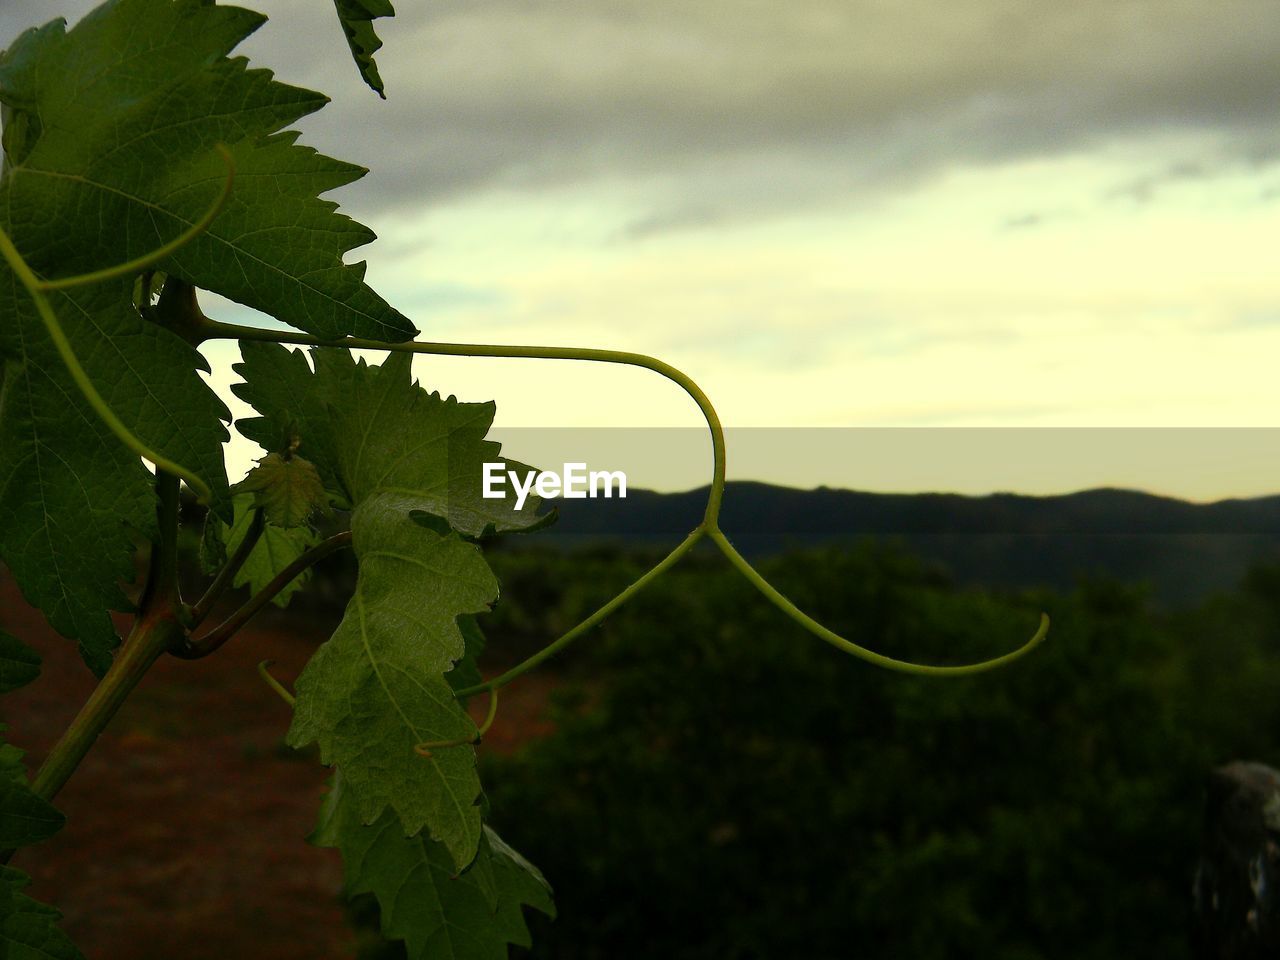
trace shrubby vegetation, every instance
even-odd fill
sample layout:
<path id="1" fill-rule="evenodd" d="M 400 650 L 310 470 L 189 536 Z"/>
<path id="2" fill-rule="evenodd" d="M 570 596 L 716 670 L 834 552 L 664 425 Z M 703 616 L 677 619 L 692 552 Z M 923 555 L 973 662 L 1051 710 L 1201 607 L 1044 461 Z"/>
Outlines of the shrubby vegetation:
<path id="1" fill-rule="evenodd" d="M 986 675 L 942 681 L 888 675 L 819 647 L 773 613 L 733 572 L 693 555 L 574 652 L 555 711 L 557 732 L 510 759 L 485 759 L 489 801 L 516 843 L 555 878 L 561 920 L 537 923 L 535 956 L 570 960 L 593 958 L 980 957 L 1007 960 L 1055 957 L 1186 956 L 1190 885 L 1200 826 L 1203 775 L 1215 764 L 1238 757 L 1276 763 L 1280 678 L 1280 570 L 1258 569 L 1240 590 L 1184 612 L 1157 614 L 1141 590 L 1103 581 L 1081 583 L 1070 595 L 991 595 L 954 588 L 945 574 L 887 546 L 794 553 L 769 565 L 774 583 L 850 639 L 895 656 L 962 660 L 986 657 L 1044 608 L 1055 617 L 1051 642 L 1018 664 Z M 550 552 L 494 554 L 505 588 L 491 636 L 546 636 L 591 608 L 643 564 L 632 555 L 597 553 L 565 557 Z"/>

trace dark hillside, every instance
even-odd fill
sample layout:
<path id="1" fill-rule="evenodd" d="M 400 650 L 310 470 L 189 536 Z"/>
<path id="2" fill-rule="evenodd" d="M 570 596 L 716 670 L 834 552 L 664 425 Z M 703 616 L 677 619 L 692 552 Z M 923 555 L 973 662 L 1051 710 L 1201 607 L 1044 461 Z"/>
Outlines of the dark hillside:
<path id="1" fill-rule="evenodd" d="M 1235 585 L 1252 563 L 1280 559 L 1280 496 L 1200 504 L 1129 490 L 1104 488 L 1057 496 L 1039 497 L 1004 493 L 978 497 L 950 494 L 882 494 L 826 488 L 803 490 L 750 482 L 729 483 L 722 512 L 722 526 L 745 554 L 757 558 L 797 547 L 869 538 L 897 540 L 917 555 L 945 565 L 960 582 L 1012 587 L 1044 586 L 1069 589 L 1083 574 L 1149 584 L 1154 599 L 1165 606 L 1193 602 Z M 668 495 L 636 489 L 624 500 L 559 501 L 560 520 L 531 539 L 511 538 L 506 545 L 549 544 L 570 549 L 603 542 L 649 546 L 675 542 L 699 521 L 706 498 L 706 488 Z"/>

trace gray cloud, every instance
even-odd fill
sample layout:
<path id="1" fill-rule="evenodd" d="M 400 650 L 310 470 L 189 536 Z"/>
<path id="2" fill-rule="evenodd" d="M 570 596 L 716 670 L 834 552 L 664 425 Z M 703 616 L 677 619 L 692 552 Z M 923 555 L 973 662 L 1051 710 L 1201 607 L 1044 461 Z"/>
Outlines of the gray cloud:
<path id="1" fill-rule="evenodd" d="M 275 19 L 244 47 L 257 64 L 275 67 L 283 79 L 325 90 L 335 102 L 303 126 L 308 140 L 327 151 L 372 167 L 375 173 L 342 196 L 357 211 L 421 207 L 495 188 L 528 190 L 618 176 L 651 185 L 655 209 L 622 232 L 631 236 L 904 189 L 956 165 L 1041 156 L 1174 130 L 1214 134 L 1221 146 L 1206 163 L 1275 157 L 1280 112 L 1280 8 L 1271 0 L 952 0 L 808 0 L 802 3 L 752 0 L 401 0 L 402 16 L 380 29 L 387 44 L 379 57 L 390 100 L 384 104 L 358 85 L 328 5 L 317 0 L 276 0 L 259 5 Z M 60 11 L 57 2 L 8 0 L 0 14 L 0 35 Z"/>
<path id="2" fill-rule="evenodd" d="M 1118 200 L 1139 204 L 1148 204 L 1165 188 L 1179 184 L 1208 181 L 1221 176 L 1271 172 L 1280 161 L 1280 142 L 1263 136 L 1247 136 L 1229 141 L 1221 148 L 1196 160 L 1176 160 L 1150 172 L 1116 185 L 1106 192 L 1105 199 Z"/>
<path id="3" fill-rule="evenodd" d="M 1114 187 L 1107 194 L 1108 198 L 1128 200 L 1140 204 L 1149 203 L 1162 187 L 1182 182 L 1202 181 L 1211 177 L 1214 172 L 1214 168 L 1202 161 L 1188 161 L 1184 160 L 1168 164 L 1162 169 L 1125 182 Z"/>
<path id="4" fill-rule="evenodd" d="M 1024 230 L 1039 227 L 1054 218 L 1052 214 L 1040 211 L 1033 211 L 1007 218 L 1000 226 L 1005 230 Z"/>

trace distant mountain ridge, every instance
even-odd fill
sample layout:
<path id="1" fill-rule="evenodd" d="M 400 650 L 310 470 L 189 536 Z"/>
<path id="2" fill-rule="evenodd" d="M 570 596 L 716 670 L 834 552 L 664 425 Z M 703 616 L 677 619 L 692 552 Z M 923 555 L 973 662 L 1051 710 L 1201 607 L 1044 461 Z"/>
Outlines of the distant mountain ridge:
<path id="1" fill-rule="evenodd" d="M 1024 534 L 1073 533 L 1110 534 L 1280 534 L 1280 495 L 1248 499 L 1229 499 L 1203 504 L 1122 488 L 1098 488 L 1068 494 L 1044 496 L 1002 493 L 977 496 L 945 493 L 890 494 L 821 487 L 807 490 L 747 481 L 727 483 L 721 514 L 723 527 L 736 533 L 769 535 L 934 533 Z M 625 499 L 555 500 L 561 516 L 548 532 L 579 535 L 640 535 L 659 531 L 686 532 L 702 516 L 709 489 L 705 487 L 675 494 L 634 489 Z"/>
<path id="2" fill-rule="evenodd" d="M 752 557 L 771 554 L 787 548 L 869 537 L 896 539 L 920 555 L 944 563 L 960 581 L 1012 586 L 1047 585 L 1066 588 L 1081 575 L 1108 575 L 1129 581 L 1147 581 L 1157 601 L 1169 603 L 1200 599 L 1212 590 L 1232 588 L 1254 562 L 1280 562 L 1280 495 L 1200 504 L 1128 489 L 1100 488 L 1049 497 L 1002 493 L 980 496 L 953 494 L 885 494 L 823 487 L 807 490 L 737 480 L 727 485 L 721 515 L 722 527 L 739 548 Z M 676 541 L 703 516 L 707 488 L 675 493 L 632 490 L 626 499 L 558 500 L 559 521 L 529 540 L 571 546 L 600 541 L 648 545 Z"/>

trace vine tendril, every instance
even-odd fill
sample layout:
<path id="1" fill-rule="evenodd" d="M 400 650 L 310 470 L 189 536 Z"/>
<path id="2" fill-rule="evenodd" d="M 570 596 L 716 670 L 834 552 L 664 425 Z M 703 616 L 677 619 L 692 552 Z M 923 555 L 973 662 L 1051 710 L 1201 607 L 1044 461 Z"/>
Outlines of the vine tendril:
<path id="1" fill-rule="evenodd" d="M 482 724 L 478 727 L 475 735 L 469 738 L 421 742 L 414 747 L 414 752 L 423 757 L 430 759 L 433 755 L 433 750 L 465 745 L 478 745 L 493 724 L 496 717 L 498 705 L 498 687 L 488 687 L 489 701 L 486 716 Z M 455 695 L 461 698 L 462 694 L 458 691 Z"/>
<path id="2" fill-rule="evenodd" d="M 207 504 L 212 501 L 212 493 L 207 483 L 197 474 L 150 448 L 123 423 L 95 387 L 80 362 L 46 294 L 79 286 L 118 278 L 139 272 L 176 252 L 207 230 L 224 206 L 230 194 L 235 172 L 233 157 L 223 145 L 217 144 L 215 148 L 227 166 L 227 175 L 218 198 L 200 219 L 172 241 L 143 256 L 112 267 L 72 277 L 49 280 L 38 278 L 4 230 L 0 227 L 0 253 L 30 296 L 48 334 L 78 390 L 108 429 L 130 450 L 162 471 L 178 476 L 195 492 L 200 502 Z"/>
<path id="3" fill-rule="evenodd" d="M 270 667 L 276 664 L 274 660 L 267 659 L 260 662 L 257 667 L 258 673 L 271 689 L 287 704 L 292 708 L 296 703 L 296 698 L 285 686 L 270 673 Z"/>
<path id="4" fill-rule="evenodd" d="M 719 515 L 726 479 L 726 457 L 723 427 L 708 397 L 688 375 L 659 359 L 636 353 L 589 348 L 415 342 L 394 344 L 354 337 L 326 341 L 310 335 L 223 323 L 205 318 L 200 331 L 202 338 L 251 340 L 326 348 L 330 347 L 451 356 L 575 360 L 637 366 L 654 371 L 680 386 L 697 404 L 710 430 L 713 456 L 713 475 L 703 520 L 669 555 L 579 624 L 524 661 L 495 678 L 457 692 L 459 698 L 486 691 L 493 692 L 555 655 L 614 611 L 673 565 L 704 536 L 713 541 L 733 566 L 777 608 L 804 629 L 843 652 L 885 669 L 908 674 L 949 677 L 970 675 L 1003 666 L 1026 655 L 1046 638 L 1049 626 L 1048 614 L 1042 613 L 1038 628 L 1028 642 L 1008 653 L 976 663 L 956 665 L 931 665 L 889 658 L 845 639 L 804 613 L 771 584 L 733 547 L 719 526 Z"/>
<path id="5" fill-rule="evenodd" d="M 37 286 L 42 291 L 57 291 L 109 280 L 140 273 L 183 248 L 206 231 L 221 212 L 230 196 L 235 175 L 235 164 L 233 156 L 223 144 L 218 143 L 213 146 L 226 166 L 226 174 L 220 194 L 199 220 L 173 240 L 138 258 L 110 267 L 84 274 L 52 280 L 37 280 Z"/>
<path id="6" fill-rule="evenodd" d="M 877 666 L 906 674 L 937 676 L 959 676 L 976 674 L 1000 667 L 1027 654 L 1045 639 L 1049 626 L 1049 616 L 1042 612 L 1039 627 L 1030 640 L 1015 650 L 1000 656 L 983 661 L 960 665 L 930 665 L 890 658 L 847 640 L 811 618 L 768 582 L 732 545 L 720 529 L 715 528 L 708 530 L 708 535 L 735 568 L 772 603 L 799 625 L 837 649 Z"/>
<path id="7" fill-rule="evenodd" d="M 565 648 L 668 570 L 704 537 L 711 540 L 740 574 L 791 620 L 837 649 L 882 668 L 909 674 L 936 676 L 970 675 L 1003 666 L 1029 653 L 1046 638 L 1050 618 L 1042 612 L 1039 627 L 1029 641 L 1009 653 L 976 663 L 950 666 L 932 665 L 889 658 L 845 639 L 807 615 L 764 578 L 732 545 L 718 524 L 726 479 L 726 448 L 723 427 L 706 393 L 686 374 L 660 359 L 637 353 L 590 348 L 426 342 L 393 343 L 354 337 L 325 340 L 310 335 L 223 323 L 199 317 L 198 339 L 241 339 L 326 348 L 332 347 L 447 356 L 570 360 L 607 363 L 648 368 L 678 385 L 695 401 L 708 426 L 712 445 L 713 473 L 703 519 L 676 548 L 651 569 L 577 625 L 538 652 L 497 677 L 455 693 L 460 699 L 482 692 L 490 693 L 489 714 L 474 739 L 418 743 L 414 750 L 429 758 L 433 749 L 477 742 L 495 719 L 498 690 Z M 175 239 L 144 256 L 111 267 L 72 277 L 44 281 L 35 275 L 4 230 L 0 227 L 0 253 L 30 296 L 49 335 L 78 389 L 100 418 L 125 446 L 160 469 L 180 477 L 195 491 L 200 501 L 207 504 L 213 498 L 209 487 L 199 476 L 148 447 L 123 424 L 87 377 L 45 293 L 137 274 L 181 249 L 208 229 L 229 198 L 235 173 L 234 159 L 221 143 L 215 147 L 228 169 L 222 192 L 204 215 Z M 294 698 L 269 672 L 270 660 L 257 668 L 265 681 L 292 706 Z M 220 644 L 235 628 L 214 630 Z M 321 546 L 333 548 L 344 539 L 341 535 Z"/>

